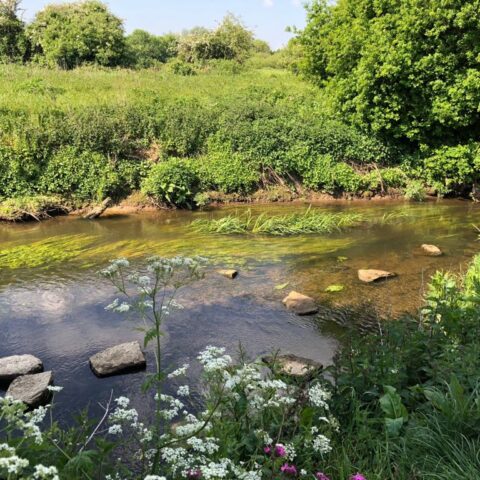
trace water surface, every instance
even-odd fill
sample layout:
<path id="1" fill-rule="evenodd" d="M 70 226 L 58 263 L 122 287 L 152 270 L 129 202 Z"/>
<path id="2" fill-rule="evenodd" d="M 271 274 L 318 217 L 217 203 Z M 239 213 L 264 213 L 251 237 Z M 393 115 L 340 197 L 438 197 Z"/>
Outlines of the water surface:
<path id="1" fill-rule="evenodd" d="M 188 226 L 196 218 L 221 216 L 236 210 L 240 213 L 248 207 L 232 207 L 205 212 L 164 212 L 108 216 L 95 221 L 65 216 L 40 223 L 0 225 L 0 356 L 25 353 L 37 354 L 54 373 L 56 384 L 66 387 L 58 399 L 63 410 L 67 411 L 108 399 L 111 391 L 133 397 L 138 408 L 148 410 L 150 399 L 138 393 L 145 374 L 139 373 L 99 380 L 90 372 L 88 357 L 103 348 L 141 337 L 133 330 L 134 320 L 103 310 L 116 296 L 112 287 L 95 273 L 112 258 L 129 257 L 135 265 L 151 254 L 170 256 L 199 254 L 208 257 L 212 264 L 204 280 L 180 292 L 179 301 L 186 307 L 169 320 L 164 341 L 165 363 L 172 366 L 194 362 L 197 353 L 207 345 L 221 345 L 234 353 L 241 342 L 252 357 L 279 349 L 328 363 L 331 359 L 342 325 L 361 323 L 367 316 L 365 310 L 374 311 L 381 317 L 395 317 L 406 311 L 413 312 L 420 306 L 429 277 L 438 269 L 461 271 L 478 249 L 477 234 L 472 225 L 480 223 L 480 207 L 468 202 L 443 201 L 420 204 L 388 203 L 343 204 L 313 206 L 328 211 L 356 211 L 374 219 L 390 212 L 402 212 L 404 216 L 392 224 L 365 226 L 330 235 L 308 235 L 295 237 L 245 236 L 224 236 L 196 233 Z M 315 297 L 323 307 L 317 317 L 297 317 L 285 311 L 280 301 L 291 288 Z M 357 277 L 358 268 L 380 268 L 398 273 L 397 278 L 375 285 L 362 284 Z M 278 205 L 252 207 L 253 212 L 288 213 L 306 209 L 307 205 Z M 418 247 L 423 243 L 433 243 L 441 247 L 446 255 L 435 258 L 422 256 Z M 239 268 L 240 276 L 232 281 L 217 275 L 214 268 L 227 267 Z M 345 289 L 339 293 L 326 293 L 325 288 L 340 283 Z M 149 363 L 153 367 L 152 354 L 147 351 Z M 283 290 L 274 288 L 289 283 Z"/>

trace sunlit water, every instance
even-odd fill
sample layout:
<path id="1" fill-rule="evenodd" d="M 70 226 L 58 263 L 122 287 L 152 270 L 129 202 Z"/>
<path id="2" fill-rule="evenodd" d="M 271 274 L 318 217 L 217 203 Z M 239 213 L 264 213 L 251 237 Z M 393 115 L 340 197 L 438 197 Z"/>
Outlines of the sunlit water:
<path id="1" fill-rule="evenodd" d="M 344 326 L 361 324 L 372 317 L 373 310 L 381 317 L 395 317 L 404 312 L 414 312 L 420 304 L 429 278 L 437 269 L 462 270 L 479 248 L 475 224 L 480 225 L 480 207 L 468 202 L 445 201 L 420 204 L 346 204 L 313 207 L 331 211 L 357 211 L 372 218 L 380 218 L 384 213 L 402 211 L 406 216 L 392 224 L 356 228 L 332 235 L 309 235 L 293 237 L 205 235 L 196 233 L 188 226 L 196 218 L 224 215 L 236 210 L 243 212 L 246 206 L 203 212 L 163 212 L 124 216 L 112 216 L 93 221 L 64 217 L 41 223 L 0 225 L 0 356 L 30 352 L 42 359 L 46 369 L 53 370 L 56 384 L 66 387 L 57 400 L 63 412 L 107 400 L 111 391 L 134 398 L 137 407 L 146 412 L 151 404 L 149 397 L 139 394 L 144 372 L 99 380 L 90 372 L 88 357 L 106 347 L 141 337 L 134 329 L 135 320 L 103 310 L 116 296 L 113 288 L 95 273 L 112 258 L 127 257 L 140 266 L 143 258 L 150 255 L 200 254 L 209 258 L 212 264 L 205 279 L 180 293 L 179 300 L 185 307 L 169 319 L 163 341 L 165 364 L 172 367 L 185 363 L 195 363 L 196 354 L 207 345 L 225 346 L 233 355 L 241 343 L 252 357 L 278 349 L 328 363 L 335 349 L 338 336 Z M 285 310 L 280 300 L 292 289 L 311 295 L 322 305 L 319 315 L 311 317 L 296 317 Z M 374 285 L 362 284 L 357 277 L 358 268 L 380 268 L 398 273 L 398 278 Z M 288 213 L 307 208 L 299 204 L 253 207 L 253 212 Z M 446 255 L 436 258 L 421 256 L 419 246 L 424 242 L 441 246 Z M 214 269 L 226 266 L 238 267 L 241 275 L 233 281 L 217 275 Z M 344 285 L 344 291 L 326 294 L 325 288 L 333 284 Z M 147 350 L 149 368 L 153 367 L 152 351 Z"/>

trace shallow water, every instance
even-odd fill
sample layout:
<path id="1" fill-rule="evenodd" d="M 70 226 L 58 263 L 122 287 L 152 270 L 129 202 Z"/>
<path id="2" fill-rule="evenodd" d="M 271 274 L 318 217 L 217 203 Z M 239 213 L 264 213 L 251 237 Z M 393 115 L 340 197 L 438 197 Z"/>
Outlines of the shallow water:
<path id="1" fill-rule="evenodd" d="M 428 278 L 438 269 L 461 270 L 478 250 L 477 233 L 472 225 L 480 225 L 480 207 L 469 202 L 443 201 L 420 204 L 388 203 L 342 204 L 314 206 L 327 211 L 356 211 L 374 219 L 390 212 L 401 212 L 406 215 L 392 224 L 356 228 L 332 235 L 309 235 L 294 237 L 246 236 L 222 236 L 196 233 L 188 226 L 193 219 L 244 211 L 246 207 L 232 207 L 206 212 L 165 212 L 110 216 L 93 221 L 64 217 L 37 224 L 0 225 L 0 356 L 29 352 L 40 357 L 47 368 L 54 371 L 56 384 L 66 387 L 58 400 L 64 412 L 108 399 L 111 390 L 134 398 L 137 407 L 148 411 L 150 400 L 138 393 L 145 374 L 139 373 L 99 380 L 89 371 L 89 355 L 109 346 L 137 338 L 132 320 L 103 309 L 116 296 L 113 288 L 95 273 L 112 259 L 123 256 L 141 264 L 142 258 L 149 255 L 201 254 L 210 258 L 212 265 L 205 279 L 180 293 L 179 300 L 186 308 L 176 312 L 167 325 L 164 340 L 165 363 L 173 366 L 193 362 L 198 351 L 210 344 L 224 346 L 233 354 L 241 342 L 252 357 L 279 349 L 329 363 L 342 325 L 361 323 L 368 317 L 364 311 L 374 311 L 383 317 L 397 316 L 406 311 L 414 312 L 420 304 Z M 281 300 L 291 288 L 315 297 L 324 306 L 317 317 L 295 317 L 284 310 Z M 357 278 L 358 268 L 381 268 L 396 272 L 397 278 L 375 285 L 362 284 Z M 308 207 L 290 204 L 251 207 L 254 212 L 291 213 Z M 423 243 L 434 243 L 441 247 L 446 255 L 435 258 L 420 256 L 419 247 Z M 237 267 L 241 273 L 234 281 L 215 275 L 216 265 Z M 345 289 L 338 293 L 326 293 L 325 288 L 340 283 Z M 153 367 L 151 352 L 147 352 L 149 363 Z M 274 288 L 288 282 L 282 291 Z"/>

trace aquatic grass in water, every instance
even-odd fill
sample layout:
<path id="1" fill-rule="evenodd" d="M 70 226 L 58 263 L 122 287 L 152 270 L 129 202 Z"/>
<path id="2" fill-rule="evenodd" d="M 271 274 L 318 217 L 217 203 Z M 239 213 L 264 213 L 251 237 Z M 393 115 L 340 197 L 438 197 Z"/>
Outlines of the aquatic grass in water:
<path id="1" fill-rule="evenodd" d="M 361 214 L 351 213 L 328 213 L 316 211 L 309 208 L 306 212 L 271 216 L 265 213 L 254 216 L 250 210 L 241 216 L 233 214 L 219 219 L 205 220 L 195 220 L 191 225 L 194 230 L 201 233 L 212 233 L 228 235 L 235 234 L 259 234 L 283 236 L 320 233 L 330 233 L 361 224 L 365 220 Z"/>

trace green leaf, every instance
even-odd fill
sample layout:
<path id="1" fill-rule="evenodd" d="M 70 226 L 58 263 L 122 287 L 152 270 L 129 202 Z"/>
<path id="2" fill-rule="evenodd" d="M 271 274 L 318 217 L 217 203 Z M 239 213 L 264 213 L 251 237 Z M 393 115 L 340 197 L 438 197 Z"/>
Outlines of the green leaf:
<path id="1" fill-rule="evenodd" d="M 342 285 L 338 285 L 338 284 L 336 285 L 332 285 L 328 286 L 325 290 L 326 292 L 331 293 L 340 292 L 344 290 L 344 286 Z"/>
<path id="2" fill-rule="evenodd" d="M 274 286 L 275 290 L 282 290 L 286 288 L 289 284 L 289 282 L 286 282 L 286 283 Z"/>

